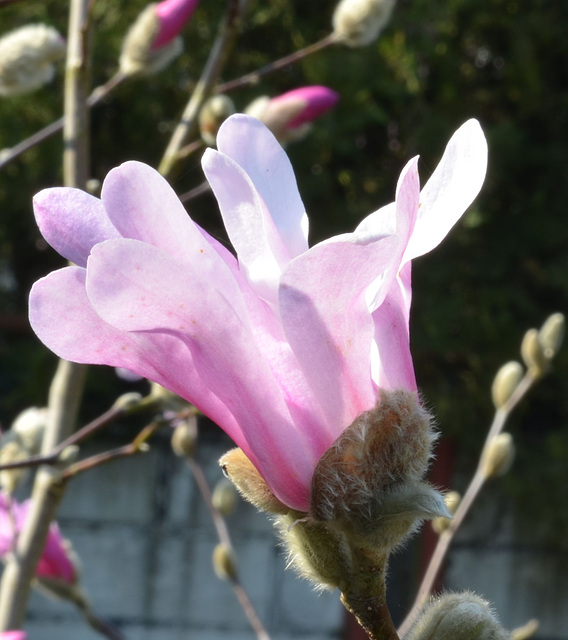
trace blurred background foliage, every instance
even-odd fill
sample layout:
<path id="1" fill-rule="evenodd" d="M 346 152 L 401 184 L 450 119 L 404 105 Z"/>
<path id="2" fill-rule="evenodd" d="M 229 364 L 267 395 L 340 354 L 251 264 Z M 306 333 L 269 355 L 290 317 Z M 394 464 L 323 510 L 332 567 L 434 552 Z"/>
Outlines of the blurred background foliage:
<path id="1" fill-rule="evenodd" d="M 391 22 L 377 42 L 363 49 L 330 48 L 264 79 L 259 86 L 236 91 L 232 96 L 240 110 L 260 94 L 275 95 L 306 84 L 325 84 L 341 93 L 340 105 L 316 123 L 310 136 L 288 148 L 311 222 L 311 242 L 352 229 L 364 216 L 392 200 L 399 172 L 408 159 L 420 152 L 422 182 L 432 173 L 451 134 L 467 118 L 478 117 L 488 138 L 490 152 L 488 176 L 480 196 L 448 238 L 433 254 L 415 261 L 412 341 L 418 380 L 428 403 L 434 408 L 443 435 L 456 441 L 458 475 L 471 471 L 493 412 L 489 392 L 493 375 L 504 361 L 517 358 L 524 330 L 541 324 L 551 312 L 568 310 L 568 228 L 566 223 L 568 122 L 568 3 L 546 0 L 399 0 Z M 64 263 L 39 236 L 32 217 L 31 196 L 42 188 L 61 184 L 61 136 L 56 136 L 0 170 L 0 418 L 5 427 L 22 408 L 43 404 L 55 361 L 31 333 L 26 318 L 26 298 L 32 281 Z M 208 53 L 226 3 L 221 0 L 204 0 L 185 31 L 185 53 L 159 75 L 127 81 L 92 112 L 92 175 L 101 181 L 109 169 L 127 159 L 139 159 L 156 166 Z M 565 347 L 551 376 L 545 378 L 510 421 L 519 451 L 514 469 L 501 486 L 531 525 L 518 528 L 526 538 L 567 545 L 568 521 L 564 488 L 568 481 L 568 360 Z M 240 40 L 224 72 L 223 81 L 237 77 L 328 35 L 335 2 L 317 3 L 251 0 Z M 53 83 L 33 94 L 0 100 L 0 149 L 12 146 L 62 114 L 63 67 Z M 103 83 L 115 73 L 123 35 L 145 4 L 145 0 L 95 0 L 93 87 Z M 68 6 L 61 0 L 0 5 L 0 34 L 30 22 L 45 22 L 65 33 Z M 86 419 L 105 409 L 118 391 L 113 371 L 98 368 L 91 372 L 85 407 Z M 193 216 L 216 235 L 224 234 L 214 199 L 208 193 L 187 205 Z M 203 181 L 198 153 L 182 162 L 171 183 L 180 194 Z"/>

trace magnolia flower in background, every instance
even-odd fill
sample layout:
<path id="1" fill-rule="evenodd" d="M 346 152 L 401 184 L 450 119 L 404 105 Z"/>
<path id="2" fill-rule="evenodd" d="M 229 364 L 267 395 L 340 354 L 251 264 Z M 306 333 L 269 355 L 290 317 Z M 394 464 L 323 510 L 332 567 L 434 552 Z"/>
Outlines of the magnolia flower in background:
<path id="1" fill-rule="evenodd" d="M 12 630 L 0 632 L 0 640 L 27 640 L 27 635 L 24 631 L 18 630 Z"/>
<path id="2" fill-rule="evenodd" d="M 138 17 L 128 32 L 124 41 L 119 63 L 120 72 L 125 75 L 129 75 L 141 73 L 148 74 L 156 73 L 165 67 L 183 51 L 182 41 L 179 35 L 197 7 L 199 0 L 164 0 L 157 4 L 150 4 Z"/>
<path id="3" fill-rule="evenodd" d="M 55 63 L 64 58 L 66 49 L 65 39 L 53 28 L 43 24 L 33 24 L 16 29 L 6 34 L 0 38 L 0 96 L 12 96 L 32 91 L 51 81 L 55 74 Z"/>
<path id="4" fill-rule="evenodd" d="M 44 550 L 36 570 L 36 578 L 50 582 L 74 585 L 78 579 L 77 564 L 69 544 L 62 536 L 57 523 L 51 523 Z M 0 557 L 4 558 L 12 551 L 16 535 L 22 530 L 32 501 L 28 500 L 20 504 L 0 493 Z"/>
<path id="5" fill-rule="evenodd" d="M 281 144 L 300 139 L 306 135 L 311 127 L 310 123 L 334 107 L 340 98 L 338 93 L 324 86 L 314 86 L 303 87 L 292 90 L 274 98 L 263 96 L 256 99 L 245 109 L 245 113 L 259 119 L 275 136 Z"/>
<path id="6" fill-rule="evenodd" d="M 420 193 L 416 159 L 411 160 L 400 175 L 394 203 L 367 217 L 354 232 L 340 235 L 308 248 L 308 220 L 288 157 L 271 133 L 258 119 L 235 114 L 220 127 L 216 149 L 204 152 L 203 169 L 216 197 L 237 258 L 190 219 L 169 184 L 152 168 L 130 161 L 108 173 L 99 199 L 71 187 L 44 190 L 34 198 L 35 217 L 46 240 L 74 265 L 55 271 L 35 284 L 30 295 L 30 321 L 39 338 L 59 356 L 72 361 L 125 367 L 166 387 L 192 403 L 225 430 L 249 458 L 277 498 L 288 507 L 305 512 L 309 511 L 312 474 L 323 454 L 358 416 L 375 406 L 379 390 L 417 391 L 409 346 L 410 260 L 434 248 L 446 235 L 481 188 L 486 168 L 486 142 L 477 121 L 469 121 L 454 134 L 436 171 Z"/>
<path id="7" fill-rule="evenodd" d="M 335 9 L 332 20 L 335 36 L 342 42 L 351 47 L 358 47 L 367 45 L 376 40 L 388 22 L 395 4 L 395 0 L 341 0 Z"/>

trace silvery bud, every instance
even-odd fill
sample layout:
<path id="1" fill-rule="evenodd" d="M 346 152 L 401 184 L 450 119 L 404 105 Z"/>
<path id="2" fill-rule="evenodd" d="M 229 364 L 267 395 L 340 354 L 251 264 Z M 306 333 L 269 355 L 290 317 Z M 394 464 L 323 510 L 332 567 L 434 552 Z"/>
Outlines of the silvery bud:
<path id="1" fill-rule="evenodd" d="M 539 338 L 539 333 L 537 329 L 530 329 L 525 334 L 521 346 L 521 353 L 523 360 L 528 368 L 536 377 L 540 377 L 545 374 L 548 368 L 549 362 L 545 354 Z"/>
<path id="2" fill-rule="evenodd" d="M 225 95 L 216 95 L 207 100 L 200 111 L 199 120 L 200 133 L 203 140 L 208 146 L 215 146 L 217 133 L 221 125 L 228 117 L 236 112 L 235 106 L 231 98 Z"/>
<path id="3" fill-rule="evenodd" d="M 555 313 L 547 319 L 541 328 L 538 335 L 539 341 L 543 349 L 545 357 L 550 360 L 556 355 L 562 344 L 564 338 L 565 326 L 565 316 L 561 313 Z"/>
<path id="4" fill-rule="evenodd" d="M 539 628 L 539 621 L 535 619 L 532 619 L 520 627 L 516 628 L 511 631 L 511 640 L 527 640 L 535 635 Z"/>
<path id="5" fill-rule="evenodd" d="M 456 594 L 445 594 L 426 605 L 421 615 L 404 640 L 509 640 L 509 633 L 502 627 L 488 603 L 478 596 L 472 593 L 465 592 Z"/>
<path id="6" fill-rule="evenodd" d="M 493 437 L 489 442 L 483 452 L 481 462 L 485 476 L 489 478 L 504 475 L 510 468 L 513 462 L 515 454 L 515 448 L 513 439 L 510 433 L 503 432 Z"/>
<path id="7" fill-rule="evenodd" d="M 51 81 L 55 74 L 54 64 L 64 57 L 66 49 L 65 39 L 53 28 L 43 24 L 32 24 L 12 31 L 0 38 L 0 96 L 12 96 L 32 91 Z"/>
<path id="8" fill-rule="evenodd" d="M 395 4 L 395 0 L 341 0 L 335 9 L 332 20 L 335 35 L 339 40 L 352 47 L 358 47 L 367 45 L 375 41 L 388 22 Z"/>
<path id="9" fill-rule="evenodd" d="M 502 366 L 497 373 L 494 379 L 491 390 L 493 402 L 496 409 L 503 407 L 512 396 L 519 384 L 523 376 L 524 372 L 522 365 L 515 361 L 510 361 Z"/>

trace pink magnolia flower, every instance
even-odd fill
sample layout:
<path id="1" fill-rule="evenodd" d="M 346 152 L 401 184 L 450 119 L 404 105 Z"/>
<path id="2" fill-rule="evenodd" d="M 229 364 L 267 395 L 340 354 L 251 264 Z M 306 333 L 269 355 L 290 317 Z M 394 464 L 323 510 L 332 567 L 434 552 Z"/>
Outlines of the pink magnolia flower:
<path id="1" fill-rule="evenodd" d="M 375 406 L 378 388 L 416 390 L 408 337 L 408 311 L 410 303 L 410 260 L 438 245 L 481 187 L 486 167 L 486 145 L 478 123 L 469 121 L 454 135 L 436 172 L 420 194 L 416 159 L 409 161 L 399 180 L 394 204 L 370 216 L 355 230 L 308 247 L 308 221 L 288 158 L 271 133 L 258 120 L 242 115 L 230 116 L 218 133 L 218 149 L 205 151 L 203 169 L 217 199 L 236 257 L 191 220 L 167 182 L 150 167 L 131 161 L 108 173 L 99 199 L 72 188 L 42 190 L 34 199 L 35 215 L 44 237 L 65 257 L 76 264 L 52 273 L 35 284 L 30 297 L 30 322 L 41 340 L 61 357 L 74 361 L 125 367 L 164 386 L 192 402 L 230 435 L 254 464 L 277 497 L 292 508 L 308 511 L 311 477 L 320 457 L 359 414 Z"/>
<path id="2" fill-rule="evenodd" d="M 0 640 L 27 640 L 27 635 L 24 631 L 18 630 L 12 630 L 8 631 L 0 632 Z"/>
<path id="3" fill-rule="evenodd" d="M 57 523 L 51 523 L 45 547 L 36 570 L 36 577 L 42 578 L 56 579 L 73 585 L 77 579 L 76 569 L 69 555 L 68 545 L 61 534 Z M 13 499 L 9 500 L 5 495 L 0 493 L 0 557 L 5 557 L 13 548 L 16 534 L 22 530 L 32 501 L 28 500 L 20 504 Z"/>
<path id="4" fill-rule="evenodd" d="M 334 107 L 339 99 L 339 94 L 328 87 L 315 85 L 303 87 L 292 90 L 274 98 L 263 96 L 253 101 L 246 109 L 247 114 L 256 117 L 264 123 L 281 142 L 303 137 L 309 129 L 310 123 Z"/>

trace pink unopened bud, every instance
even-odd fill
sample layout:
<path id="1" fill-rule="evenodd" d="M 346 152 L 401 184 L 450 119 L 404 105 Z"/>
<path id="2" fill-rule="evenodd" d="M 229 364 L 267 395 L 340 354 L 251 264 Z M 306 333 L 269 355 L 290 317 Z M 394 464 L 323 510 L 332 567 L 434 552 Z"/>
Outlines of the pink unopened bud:
<path id="1" fill-rule="evenodd" d="M 36 577 L 62 581 L 68 584 L 74 584 L 78 578 L 76 566 L 73 561 L 69 543 L 62 537 L 58 525 L 54 522 L 50 527 L 44 550 L 36 570 Z M 20 504 L 13 500 L 8 500 L 4 495 L 0 494 L 0 557 L 4 557 L 12 551 L 15 537 L 23 528 L 31 503 L 30 499 Z"/>
<path id="2" fill-rule="evenodd" d="M 168 43 L 179 34 L 199 4 L 199 0 L 164 0 L 155 6 L 155 11 L 160 23 L 160 29 L 154 40 L 152 47 L 154 50 L 163 46 Z"/>
<path id="3" fill-rule="evenodd" d="M 310 123 L 331 109 L 339 99 L 338 93 L 324 86 L 316 85 L 298 88 L 271 99 L 265 96 L 254 101 L 246 108 L 246 113 L 256 117 L 264 123 L 282 143 L 303 138 L 310 128 Z"/>

